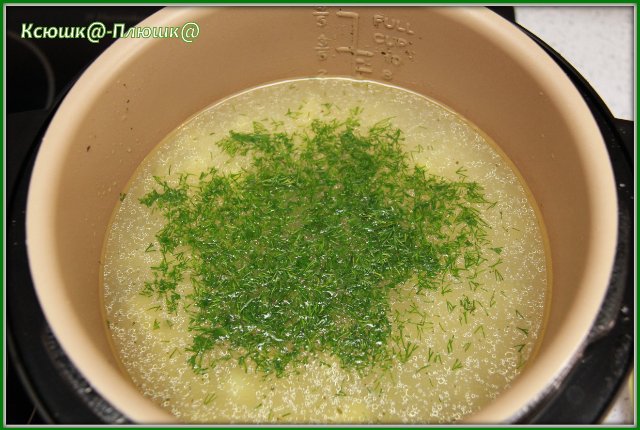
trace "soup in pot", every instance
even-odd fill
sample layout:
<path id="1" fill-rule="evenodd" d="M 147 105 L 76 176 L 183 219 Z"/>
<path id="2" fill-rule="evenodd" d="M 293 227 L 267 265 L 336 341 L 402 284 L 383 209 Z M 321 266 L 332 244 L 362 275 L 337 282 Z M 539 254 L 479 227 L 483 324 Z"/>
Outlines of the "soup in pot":
<path id="1" fill-rule="evenodd" d="M 379 83 L 338 78 L 319 78 L 279 82 L 243 92 L 203 110 L 166 137 L 136 170 L 115 209 L 104 245 L 102 283 L 107 325 L 117 357 L 141 392 L 187 423 L 452 423 L 484 406 L 505 389 L 532 357 L 542 332 L 550 281 L 543 229 L 535 205 L 514 167 L 489 138 L 454 112 L 418 94 Z"/>

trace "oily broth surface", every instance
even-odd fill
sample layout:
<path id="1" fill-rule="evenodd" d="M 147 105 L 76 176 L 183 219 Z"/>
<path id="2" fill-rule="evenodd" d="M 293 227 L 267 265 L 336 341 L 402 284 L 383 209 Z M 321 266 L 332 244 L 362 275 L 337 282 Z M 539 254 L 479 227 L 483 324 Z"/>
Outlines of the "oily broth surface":
<path id="1" fill-rule="evenodd" d="M 509 165 L 478 132 L 458 116 L 423 97 L 397 88 L 372 83 L 342 79 L 311 79 L 274 84 L 243 93 L 202 112 L 167 137 L 141 164 L 125 191 L 127 197 L 117 206 L 105 245 L 103 284 L 106 316 L 113 343 L 124 368 L 144 394 L 187 422 L 362 422 L 419 423 L 456 421 L 480 408 L 507 387 L 534 351 L 542 328 L 548 284 L 542 231 L 523 187 Z M 237 172 L 249 161 L 240 157 L 231 159 L 214 144 L 231 130 L 250 131 L 254 120 L 282 120 L 284 132 L 307 129 L 313 118 L 346 118 L 353 107 L 364 108 L 359 118 L 363 130 L 387 117 L 404 132 L 406 149 L 413 164 L 427 167 L 427 172 L 457 181 L 457 172 L 463 165 L 469 180 L 482 184 L 487 200 L 498 203 L 481 214 L 490 226 L 489 239 L 494 247 L 501 247 L 500 276 L 489 270 L 481 274 L 475 296 L 483 305 L 465 322 L 451 309 L 469 290 L 463 283 L 444 296 L 438 291 L 424 291 L 417 296 L 410 282 L 392 294 L 392 309 L 407 313 L 414 324 L 420 318 L 407 312 L 412 302 L 424 313 L 419 329 L 410 324 L 404 334 L 420 346 L 404 365 L 396 362 L 391 372 L 376 372 L 363 376 L 341 369 L 338 362 L 330 357 L 312 361 L 286 377 L 267 376 L 239 366 L 235 360 L 229 360 L 198 376 L 187 362 L 191 336 L 188 330 L 189 317 L 180 306 L 176 315 L 165 312 L 159 299 L 140 295 L 143 284 L 152 276 L 150 267 L 160 263 L 160 252 L 145 252 L 164 222 L 162 215 L 139 203 L 139 199 L 157 186 L 152 176 L 160 176 L 175 181 L 183 171 L 197 174 L 214 166 L 222 172 Z M 190 293 L 188 279 L 179 286 L 179 294 Z M 213 354 L 225 355 L 220 349 Z"/>

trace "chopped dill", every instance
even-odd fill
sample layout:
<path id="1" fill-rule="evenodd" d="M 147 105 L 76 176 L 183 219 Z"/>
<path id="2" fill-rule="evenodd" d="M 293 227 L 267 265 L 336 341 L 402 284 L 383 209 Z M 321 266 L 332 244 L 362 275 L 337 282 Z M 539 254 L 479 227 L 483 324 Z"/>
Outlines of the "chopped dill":
<path id="1" fill-rule="evenodd" d="M 406 340 L 401 331 L 399 335 L 394 339 L 398 348 L 395 352 L 396 356 L 401 363 L 406 363 L 414 352 L 418 349 L 418 345 L 408 340 Z"/>
<path id="2" fill-rule="evenodd" d="M 504 278 L 500 271 L 496 269 L 492 269 L 493 272 L 495 276 L 496 281 L 498 281 L 499 282 L 504 280 Z"/>
<path id="3" fill-rule="evenodd" d="M 287 113 L 284 115 L 286 116 L 293 119 L 297 119 L 303 113 L 299 110 L 295 111 L 291 111 L 291 109 L 288 109 Z"/>
<path id="4" fill-rule="evenodd" d="M 203 403 L 205 405 L 209 405 L 217 397 L 216 393 L 210 393 L 204 398 Z"/>
<path id="5" fill-rule="evenodd" d="M 468 311 L 464 310 L 466 311 L 461 312 L 463 313 L 459 316 L 459 322 L 462 326 L 462 322 L 464 319 L 464 324 L 468 324 L 468 319 L 467 314 L 468 316 Z"/>
<path id="6" fill-rule="evenodd" d="M 447 284 L 448 285 L 442 285 L 441 287 L 441 291 L 440 291 L 443 296 L 447 294 L 448 293 L 452 292 L 453 290 L 451 286 Z"/>
<path id="7" fill-rule="evenodd" d="M 432 365 L 430 364 L 426 364 L 415 371 L 416 374 L 419 373 L 424 370 L 430 367 Z"/>
<path id="8" fill-rule="evenodd" d="M 449 312 L 450 313 L 458 306 L 453 304 L 447 300 L 446 302 L 447 304 L 447 308 Z"/>
<path id="9" fill-rule="evenodd" d="M 480 285 L 481 284 L 473 280 L 469 280 L 469 284 L 470 288 L 475 293 Z"/>
<path id="10" fill-rule="evenodd" d="M 459 302 L 465 312 L 473 313 L 476 309 L 476 301 L 475 299 L 471 299 L 466 295 L 464 295 L 462 299 L 461 298 Z"/>
<path id="11" fill-rule="evenodd" d="M 451 370 L 454 371 L 462 368 L 463 366 L 461 361 L 457 358 L 456 358 L 454 363 L 452 366 Z"/>
<path id="12" fill-rule="evenodd" d="M 462 166 L 456 170 L 456 174 L 461 177 L 464 178 L 468 177 L 467 176 L 467 169 L 463 166 Z"/>
<path id="13" fill-rule="evenodd" d="M 212 363 L 211 352 L 221 346 L 245 368 L 250 362 L 257 371 L 282 376 L 315 355 L 327 354 L 337 358 L 343 368 L 364 371 L 374 367 L 389 368 L 395 360 L 405 363 L 417 349 L 392 314 L 390 292 L 411 279 L 416 279 L 415 292 L 436 291 L 445 296 L 463 283 L 446 281 L 478 273 L 486 260 L 488 226 L 479 211 L 489 205 L 479 184 L 468 180 L 465 167 L 458 168 L 458 181 L 429 174 L 424 167 L 412 166 L 402 148 L 403 132 L 386 119 L 363 131 L 357 118 L 363 108 L 355 107 L 346 121 L 312 119 L 309 129 L 296 133 L 283 132 L 275 122 L 254 122 L 252 132 L 232 131 L 216 144 L 230 156 L 249 156 L 252 164 L 238 173 L 224 174 L 214 168 L 197 175 L 183 173 L 171 179 L 156 177 L 157 187 L 140 199 L 140 203 L 164 215 L 165 225 L 155 236 L 162 261 L 152 268 L 152 279 L 145 283 L 141 293 L 162 300 L 167 312 L 176 313 L 179 305 L 190 317 L 189 327 L 192 337 L 188 360 L 195 371 L 205 371 Z M 476 301 L 466 296 L 459 303 L 466 312 L 473 313 Z M 193 290 L 188 294 L 179 294 L 177 286 L 188 281 Z M 429 362 L 442 362 L 440 355 L 429 352 Z M 285 115 L 296 119 L 300 112 L 288 110 Z M 459 305 L 447 302 L 451 312 Z M 447 349 L 453 350 L 452 338 Z"/>
<path id="14" fill-rule="evenodd" d="M 495 291 L 494 289 L 490 298 L 489 306 L 490 308 L 494 306 L 495 306 L 496 302 L 495 297 Z"/>

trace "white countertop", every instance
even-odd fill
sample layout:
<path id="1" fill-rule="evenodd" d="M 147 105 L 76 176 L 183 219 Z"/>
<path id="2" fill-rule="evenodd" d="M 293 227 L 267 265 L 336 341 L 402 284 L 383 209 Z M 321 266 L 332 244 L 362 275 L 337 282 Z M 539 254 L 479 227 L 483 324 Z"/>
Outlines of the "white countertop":
<path id="1" fill-rule="evenodd" d="M 605 102 L 615 117 L 625 119 L 635 119 L 635 37 L 634 30 L 635 8 L 631 5 L 617 6 L 516 6 L 515 10 L 517 22 L 539 37 L 559 53 L 581 73 Z"/>

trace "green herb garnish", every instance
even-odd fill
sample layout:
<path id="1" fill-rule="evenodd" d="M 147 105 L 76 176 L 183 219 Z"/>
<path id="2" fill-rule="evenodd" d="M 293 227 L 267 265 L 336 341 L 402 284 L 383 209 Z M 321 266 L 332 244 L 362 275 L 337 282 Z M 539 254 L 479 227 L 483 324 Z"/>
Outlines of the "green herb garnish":
<path id="1" fill-rule="evenodd" d="M 457 358 L 456 358 L 454 363 L 451 369 L 452 370 L 454 371 L 459 369 L 463 367 L 462 362 Z"/>
<path id="2" fill-rule="evenodd" d="M 447 353 L 450 354 L 453 352 L 453 337 L 449 339 L 447 343 Z"/>
<path id="3" fill-rule="evenodd" d="M 152 268 L 153 278 L 144 285 L 143 294 L 162 299 L 168 312 L 177 312 L 179 304 L 191 315 L 189 328 L 193 336 L 189 361 L 197 372 L 215 364 L 210 352 L 219 346 L 245 366 L 251 361 L 258 371 L 283 375 L 288 369 L 321 354 L 336 357 L 344 368 L 362 371 L 376 367 L 388 368 L 395 359 L 405 363 L 416 349 L 393 316 L 390 293 L 409 281 L 415 281 L 414 295 L 434 291 L 444 295 L 465 284 L 449 280 L 470 277 L 484 261 L 487 226 L 479 211 L 489 204 L 480 185 L 468 181 L 466 168 L 458 168 L 459 180 L 449 180 L 428 173 L 424 167 L 411 166 L 401 147 L 404 134 L 387 120 L 361 131 L 357 116 L 362 110 L 355 107 L 346 121 L 314 119 L 307 131 L 292 134 L 270 129 L 263 122 L 255 122 L 251 132 L 232 132 L 217 144 L 231 156 L 249 156 L 252 164 L 239 173 L 224 174 L 213 168 L 197 176 L 182 173 L 175 181 L 156 177 L 158 187 L 139 200 L 142 204 L 161 212 L 167 222 L 155 237 L 162 260 Z M 193 292 L 181 296 L 176 286 L 189 281 Z M 467 297 L 459 304 L 468 312 L 475 310 L 475 302 Z M 298 112 L 287 111 L 287 116 L 297 117 Z M 438 353 L 432 360 L 442 361 Z"/>

